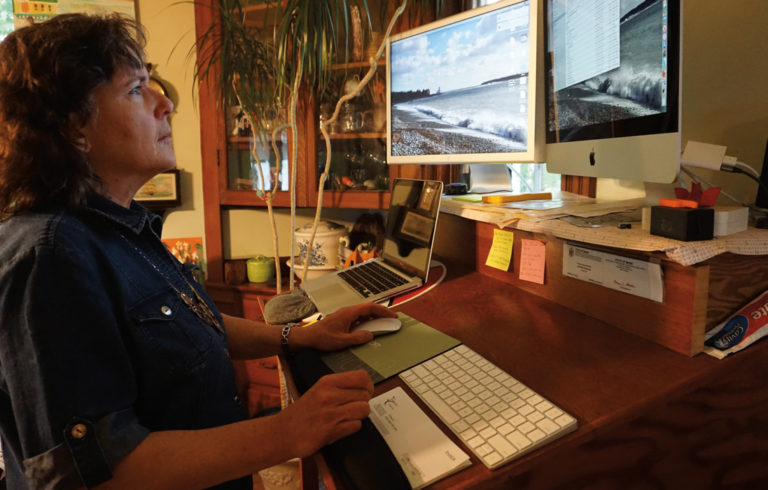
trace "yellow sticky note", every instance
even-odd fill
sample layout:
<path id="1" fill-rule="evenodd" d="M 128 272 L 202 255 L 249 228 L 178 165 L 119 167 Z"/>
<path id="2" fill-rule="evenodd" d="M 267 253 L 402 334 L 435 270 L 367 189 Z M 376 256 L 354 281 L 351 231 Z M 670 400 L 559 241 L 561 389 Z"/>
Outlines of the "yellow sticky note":
<path id="1" fill-rule="evenodd" d="M 545 243 L 538 240 L 526 239 L 521 239 L 520 262 L 520 272 L 519 277 L 520 279 L 540 284 L 544 284 L 545 261 Z"/>
<path id="2" fill-rule="evenodd" d="M 486 266 L 492 267 L 504 271 L 508 270 L 512 255 L 513 245 L 513 232 L 506 231 L 498 228 L 494 230 L 494 238 L 488 255 L 486 261 Z"/>

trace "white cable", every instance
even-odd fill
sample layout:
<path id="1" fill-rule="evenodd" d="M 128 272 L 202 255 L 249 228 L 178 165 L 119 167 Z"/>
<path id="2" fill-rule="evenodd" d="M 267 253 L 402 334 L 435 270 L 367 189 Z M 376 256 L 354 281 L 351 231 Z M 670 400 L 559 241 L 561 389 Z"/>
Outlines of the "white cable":
<path id="1" fill-rule="evenodd" d="M 735 167 L 753 176 L 757 179 L 759 180 L 760 179 L 760 175 L 757 171 L 757 170 L 750 166 L 742 162 L 738 161 L 735 161 L 731 164 Z"/>

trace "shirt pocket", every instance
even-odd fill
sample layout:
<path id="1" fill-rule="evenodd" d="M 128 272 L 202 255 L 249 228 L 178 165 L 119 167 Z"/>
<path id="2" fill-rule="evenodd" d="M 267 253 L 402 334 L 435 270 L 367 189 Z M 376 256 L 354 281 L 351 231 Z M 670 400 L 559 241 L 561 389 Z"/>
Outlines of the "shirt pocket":
<path id="1" fill-rule="evenodd" d="M 167 368 L 173 371 L 189 372 L 206 364 L 213 341 L 213 328 L 202 321 L 188 308 L 174 291 L 167 291 L 153 296 L 138 303 L 128 311 L 135 329 L 134 336 L 139 356 L 150 370 Z"/>

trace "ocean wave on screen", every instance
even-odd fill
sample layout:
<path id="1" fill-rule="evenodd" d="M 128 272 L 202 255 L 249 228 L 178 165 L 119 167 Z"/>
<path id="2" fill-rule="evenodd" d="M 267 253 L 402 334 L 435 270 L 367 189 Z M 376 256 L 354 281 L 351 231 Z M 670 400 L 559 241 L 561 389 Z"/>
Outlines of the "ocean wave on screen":
<path id="1" fill-rule="evenodd" d="M 635 101 L 648 107 L 658 109 L 662 108 L 662 80 L 657 72 L 636 72 L 632 70 L 620 70 L 612 72 L 605 76 L 598 76 L 586 81 L 585 85 L 593 90 Z"/>
<path id="2" fill-rule="evenodd" d="M 489 111 L 480 111 L 468 112 L 452 110 L 440 110 L 428 105 L 417 105 L 412 108 L 420 113 L 457 127 L 470 129 L 502 137 L 509 140 L 521 143 L 527 143 L 527 128 L 524 115 L 516 118 L 503 118 Z"/>

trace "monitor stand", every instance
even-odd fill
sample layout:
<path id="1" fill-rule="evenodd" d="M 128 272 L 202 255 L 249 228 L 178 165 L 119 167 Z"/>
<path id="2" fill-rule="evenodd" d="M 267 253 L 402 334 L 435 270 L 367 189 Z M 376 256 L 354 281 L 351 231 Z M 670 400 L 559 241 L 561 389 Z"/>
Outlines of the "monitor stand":
<path id="1" fill-rule="evenodd" d="M 676 182 L 665 184 L 644 182 L 645 192 L 645 206 L 658 205 L 659 199 L 666 198 L 674 198 L 676 197 L 674 189 L 680 185 Z"/>
<path id="2" fill-rule="evenodd" d="M 604 178 L 599 178 L 597 184 L 597 188 L 596 197 L 599 199 L 620 201 L 620 200 L 644 198 L 644 205 L 654 205 L 658 204 L 660 198 L 675 198 L 674 188 L 680 184 L 676 182 L 665 184 Z"/>
<path id="3" fill-rule="evenodd" d="M 485 193 L 507 191 L 511 190 L 511 174 L 506 164 L 472 164 L 470 170 L 470 177 L 469 175 L 470 184 L 469 193 Z"/>

